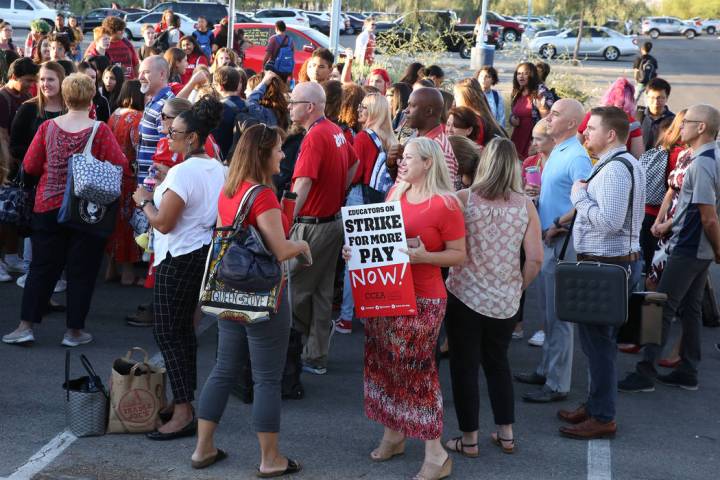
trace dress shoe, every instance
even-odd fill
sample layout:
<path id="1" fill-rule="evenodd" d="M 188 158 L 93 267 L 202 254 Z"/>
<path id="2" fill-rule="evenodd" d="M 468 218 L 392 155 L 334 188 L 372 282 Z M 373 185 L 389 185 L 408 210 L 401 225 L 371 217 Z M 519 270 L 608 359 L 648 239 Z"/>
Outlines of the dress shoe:
<path id="1" fill-rule="evenodd" d="M 157 430 L 146 434 L 146 437 L 151 440 L 162 441 L 172 440 L 177 438 L 190 437 L 195 435 L 197 430 L 197 422 L 194 418 L 192 421 L 187 424 L 184 428 L 180 430 L 175 432 L 163 433 Z"/>
<path id="2" fill-rule="evenodd" d="M 532 403 L 548 403 L 558 401 L 564 401 L 567 397 L 567 392 L 561 392 L 555 391 L 544 385 L 541 389 L 531 392 L 526 393 L 522 397 L 524 401 Z"/>
<path id="3" fill-rule="evenodd" d="M 579 406 L 576 410 L 559 410 L 557 414 L 558 418 L 562 420 L 571 424 L 578 424 L 587 420 L 589 416 L 586 409 L 584 404 Z"/>
<path id="4" fill-rule="evenodd" d="M 530 373 L 521 373 L 514 375 L 515 380 L 521 383 L 535 385 L 544 385 L 546 382 L 546 377 L 538 374 L 535 372 Z"/>
<path id="5" fill-rule="evenodd" d="M 614 438 L 617 428 L 615 421 L 611 421 L 606 423 L 601 422 L 593 418 L 588 418 L 588 419 L 576 425 L 572 425 L 560 427 L 559 431 L 562 436 L 577 439 L 586 440 L 606 438 Z"/>

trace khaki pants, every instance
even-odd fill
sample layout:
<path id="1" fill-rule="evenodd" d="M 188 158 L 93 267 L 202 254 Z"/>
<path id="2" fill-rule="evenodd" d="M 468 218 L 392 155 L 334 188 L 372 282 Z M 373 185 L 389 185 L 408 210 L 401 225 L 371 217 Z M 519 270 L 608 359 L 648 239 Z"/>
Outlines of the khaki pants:
<path id="1" fill-rule="evenodd" d="M 293 319 L 295 328 L 303 334 L 305 342 L 302 358 L 305 364 L 320 367 L 326 367 L 330 336 L 332 328 L 332 305 L 335 271 L 343 240 L 342 224 L 340 220 L 321 224 L 294 224 L 291 233 L 291 240 L 306 240 L 310 246 L 313 262 L 311 267 L 304 266 L 296 259 L 291 260 L 290 265 Z"/>

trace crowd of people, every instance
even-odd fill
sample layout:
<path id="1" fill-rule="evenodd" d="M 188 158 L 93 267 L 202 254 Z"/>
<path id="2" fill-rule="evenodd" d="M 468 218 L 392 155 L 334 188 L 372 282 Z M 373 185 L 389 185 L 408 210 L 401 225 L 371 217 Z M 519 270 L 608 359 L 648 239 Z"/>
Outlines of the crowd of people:
<path id="1" fill-rule="evenodd" d="M 590 369 L 588 399 L 575 410 L 560 410 L 561 435 L 582 440 L 615 436 L 617 392 L 653 391 L 656 382 L 697 390 L 703 300 L 710 263 L 720 261 L 720 152 L 717 145 L 720 112 L 707 104 L 692 105 L 675 115 L 666 107 L 672 86 L 660 77 L 650 44 L 644 45 L 634 79 L 618 78 L 592 109 L 553 91 L 547 63 L 521 62 L 513 71 L 511 93 L 506 99 L 497 89 L 499 74 L 491 65 L 453 83 L 438 65 L 411 64 L 396 83 L 385 68 L 371 68 L 366 78 L 352 78 L 352 61 L 372 63 L 374 56 L 373 22 L 368 20 L 360 45 L 340 62 L 328 49 L 316 49 L 303 65 L 289 64 L 294 47 L 281 20 L 268 44 L 263 73 L 242 67 L 246 42 L 239 34 L 233 48 L 226 48 L 227 19 L 217 39 L 200 18 L 196 32 L 180 32 L 177 16 L 167 10 L 160 25 L 143 27 L 144 44 L 137 50 L 123 36 L 125 21 L 108 16 L 82 55 L 77 21 L 59 15 L 54 26 L 35 20 L 23 49 L 12 44 L 12 25 L 0 23 L 1 68 L 5 83 L 0 92 L 0 155 L 4 185 L 20 182 L 35 187 L 31 234 L 25 237 L 17 225 L 2 224 L 0 281 L 15 281 L 24 288 L 19 326 L 1 338 L 7 344 L 31 343 L 45 313 L 67 309 L 67 330 L 61 343 L 71 348 L 94 340 L 85 327 L 98 272 L 106 257 L 105 279 L 154 291 L 127 321 L 130 325 L 151 327 L 165 364 L 173 401 L 161 414 L 165 422 L 147 437 L 156 441 L 198 435 L 191 466 L 204 469 L 227 456 L 212 440 L 241 367 L 242 345 L 249 350 L 254 384 L 253 423 L 261 450 L 259 477 L 297 473 L 303 466 L 279 453 L 281 386 L 291 328 L 302 335 L 302 370 L 320 376 L 332 368 L 329 352 L 331 334 L 352 334 L 355 318 L 349 278 L 340 261 L 352 259 L 353 251 L 343 241 L 340 207 L 388 201 L 401 203 L 418 313 L 365 319 L 364 402 L 366 416 L 384 426 L 384 434 L 369 458 L 380 463 L 403 453 L 408 437 L 425 441 L 425 459 L 415 479 L 445 479 L 452 471 L 451 451 L 469 458 L 479 456 L 479 368 L 484 369 L 495 425 L 491 440 L 504 454 L 515 452 L 513 379 L 507 353 L 512 340 L 521 338 L 526 289 L 536 288 L 543 329 L 530 342 L 542 348 L 542 358 L 534 372 L 515 374 L 516 381 L 539 386 L 522 397 L 528 402 L 545 403 L 565 400 L 571 388 L 575 329 Z M 232 225 L 241 200 L 256 185 L 262 186 L 244 222 L 255 227 L 279 262 L 286 262 L 291 291 L 268 322 L 246 325 L 220 318 L 217 362 L 196 402 L 198 297 L 214 227 Z M 559 258 L 613 263 L 627 270 L 631 290 L 654 289 L 669 296 L 663 310 L 662 345 L 646 345 L 636 371 L 617 381 L 617 327 L 578 325 L 559 320 L 555 310 L 555 270 Z M 58 221 L 68 175 L 68 158 L 83 151 L 89 141 L 93 157 L 122 168 L 122 189 L 111 234 L 78 230 Z M 459 434 L 443 442 L 443 405 L 438 372 L 439 351 L 447 352 Z M 676 359 L 661 359 L 674 316 L 681 318 L 682 334 Z M 280 197 L 289 190 L 298 196 L 291 216 L 281 210 Z M 53 304 L 51 294 L 67 289 L 67 305 Z M 660 375 L 655 368 L 661 360 L 671 361 L 672 372 Z M 142 261 L 148 266 L 146 275 L 136 275 Z M 333 320 L 335 290 L 340 313 Z M 626 351 L 640 351 L 641 345 L 623 345 Z"/>

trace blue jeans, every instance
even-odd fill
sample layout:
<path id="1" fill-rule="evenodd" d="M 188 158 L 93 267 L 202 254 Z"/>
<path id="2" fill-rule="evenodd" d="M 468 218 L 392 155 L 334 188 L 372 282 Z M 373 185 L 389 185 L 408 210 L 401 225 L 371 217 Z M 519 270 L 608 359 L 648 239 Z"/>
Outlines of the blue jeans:
<path id="1" fill-rule="evenodd" d="M 588 360 L 588 366 L 590 377 L 589 395 L 585 406 L 589 416 L 601 422 L 609 422 L 615 419 L 617 392 L 617 372 L 616 368 L 617 352 L 617 336 L 619 328 L 612 326 L 599 326 L 578 324 L 578 330 L 581 347 Z M 631 263 L 618 263 L 624 268 L 630 268 L 630 275 L 628 285 L 630 294 L 641 277 L 643 262 L 641 258 Z"/>
<path id="2" fill-rule="evenodd" d="M 340 319 L 353 321 L 354 313 L 354 303 L 350 284 L 349 271 L 346 264 L 344 271 L 343 299 L 340 311 Z M 364 202 L 361 185 L 359 184 L 353 186 L 348 194 L 345 205 L 348 206 L 362 205 Z"/>

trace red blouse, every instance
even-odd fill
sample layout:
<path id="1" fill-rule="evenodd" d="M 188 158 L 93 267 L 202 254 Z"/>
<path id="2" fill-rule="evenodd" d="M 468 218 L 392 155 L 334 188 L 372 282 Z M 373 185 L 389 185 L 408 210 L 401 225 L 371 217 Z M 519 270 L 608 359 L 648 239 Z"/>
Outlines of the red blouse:
<path id="1" fill-rule="evenodd" d="M 72 133 L 62 129 L 52 120 L 48 120 L 41 125 L 31 143 L 23 160 L 23 168 L 28 174 L 40 177 L 35 198 L 34 212 L 39 213 L 46 212 L 60 208 L 63 200 L 67 179 L 68 158 L 72 155 L 83 151 L 92 130 L 91 128 Z M 133 177 L 127 159 L 108 125 L 101 122 L 96 133 L 91 150 L 94 157 L 122 167 L 124 189 L 128 187 L 124 184 L 133 182 Z"/>

